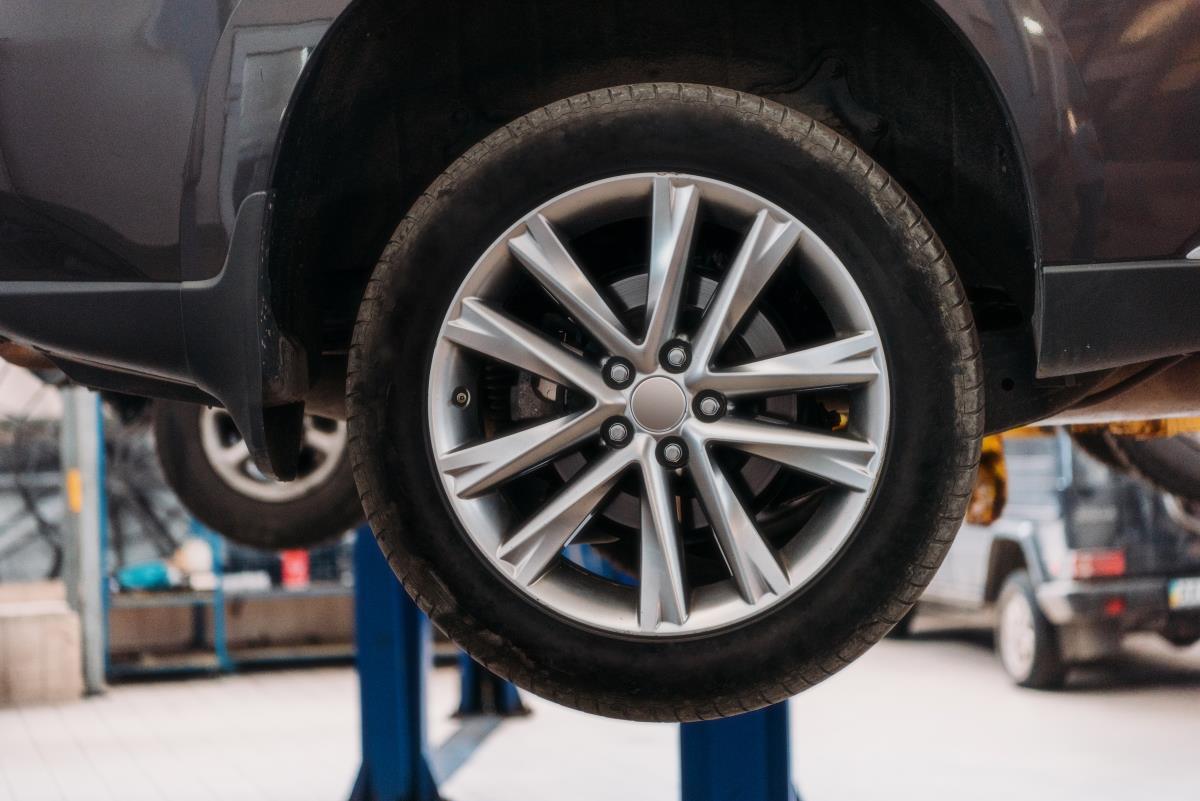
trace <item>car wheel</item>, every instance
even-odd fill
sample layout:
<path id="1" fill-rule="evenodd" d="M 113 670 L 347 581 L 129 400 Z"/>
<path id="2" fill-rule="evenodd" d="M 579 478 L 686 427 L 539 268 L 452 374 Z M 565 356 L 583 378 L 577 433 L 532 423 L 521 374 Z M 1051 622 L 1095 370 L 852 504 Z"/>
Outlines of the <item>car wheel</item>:
<path id="1" fill-rule="evenodd" d="M 1200 501 L 1200 434 L 1181 434 L 1171 437 L 1142 439 L 1130 436 L 1108 436 L 1109 440 L 1124 460 L 1139 477 L 1161 490 L 1188 500 Z"/>
<path id="2" fill-rule="evenodd" d="M 960 523 L 978 461 L 982 413 L 977 339 L 962 287 L 943 247 L 914 204 L 882 170 L 846 140 L 802 114 L 732 90 L 676 85 L 627 86 L 563 100 L 506 126 L 467 153 L 427 190 L 399 227 L 369 282 L 349 357 L 348 410 L 355 473 L 373 529 L 399 578 L 438 625 L 489 669 L 543 696 L 590 712 L 642 720 L 694 720 L 738 713 L 780 701 L 832 674 L 867 649 L 906 614 L 942 559 Z M 593 573 L 564 546 L 582 543 L 633 556 L 635 579 L 615 580 Z"/>
<path id="3" fill-rule="evenodd" d="M 1200 634 L 1183 634 L 1163 633 L 1164 639 L 1172 645 L 1180 649 L 1189 648 L 1200 642 Z"/>
<path id="4" fill-rule="evenodd" d="M 154 404 L 154 425 L 156 448 L 166 481 L 195 519 L 237 543 L 267 549 L 310 547 L 342 534 L 364 518 L 351 470 L 345 423 L 310 416 L 305 418 L 299 476 L 291 483 L 269 479 L 256 469 L 247 447 L 230 416 L 223 410 L 186 403 L 159 401 Z"/>
<path id="5" fill-rule="evenodd" d="M 1015 683 L 1024 687 L 1043 689 L 1060 687 L 1065 680 L 1066 668 L 1062 659 L 1055 629 L 1039 610 L 1031 581 L 1026 571 L 1015 571 L 1005 580 L 998 600 L 995 639 L 998 656 L 1005 670 Z"/>

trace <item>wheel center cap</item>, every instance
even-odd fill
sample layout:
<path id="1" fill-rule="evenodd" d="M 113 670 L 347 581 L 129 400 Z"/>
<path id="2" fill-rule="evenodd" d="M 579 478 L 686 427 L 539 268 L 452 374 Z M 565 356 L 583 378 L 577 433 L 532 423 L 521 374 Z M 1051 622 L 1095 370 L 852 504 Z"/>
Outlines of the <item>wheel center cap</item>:
<path id="1" fill-rule="evenodd" d="M 687 398 L 682 388 L 671 379 L 659 375 L 642 381 L 631 394 L 630 411 L 633 418 L 642 428 L 652 432 L 663 432 L 674 428 L 683 418 L 687 408 Z"/>

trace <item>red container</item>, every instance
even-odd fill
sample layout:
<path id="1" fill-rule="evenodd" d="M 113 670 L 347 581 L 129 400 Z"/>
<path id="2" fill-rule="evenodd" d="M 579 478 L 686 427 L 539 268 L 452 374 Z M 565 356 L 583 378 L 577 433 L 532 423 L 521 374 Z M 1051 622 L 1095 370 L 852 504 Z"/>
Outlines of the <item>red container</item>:
<path id="1" fill-rule="evenodd" d="M 310 570 L 309 551 L 302 549 L 280 551 L 281 569 L 281 582 L 283 587 L 291 589 L 301 589 L 307 587 L 310 582 Z"/>

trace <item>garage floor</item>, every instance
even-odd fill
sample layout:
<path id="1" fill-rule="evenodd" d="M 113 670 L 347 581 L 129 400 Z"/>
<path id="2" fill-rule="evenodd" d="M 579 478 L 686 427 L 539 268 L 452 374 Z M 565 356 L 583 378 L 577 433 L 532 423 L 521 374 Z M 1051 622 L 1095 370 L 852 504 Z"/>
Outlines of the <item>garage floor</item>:
<path id="1" fill-rule="evenodd" d="M 1144 798 L 1166 801 L 1197 799 L 1200 775 L 1194 747 L 1200 731 L 1200 646 L 1181 653 L 1142 637 L 1115 664 L 1077 675 L 1069 691 L 1049 694 L 1010 688 L 982 639 L 921 623 L 912 642 L 885 642 L 846 671 L 792 703 L 793 759 L 799 789 L 806 801 L 1053 798 L 1057 801 Z M 223 678 L 117 686 L 108 695 L 71 706 L 0 711 L 0 801 L 141 801 L 341 801 L 347 797 L 357 764 L 357 718 L 355 673 L 341 668 L 252 674 Z M 612 801 L 663 801 L 679 794 L 675 729 L 597 719 L 533 700 L 534 716 L 504 724 L 442 789 L 452 801 Z M 439 669 L 431 679 L 430 736 L 437 744 L 458 725 L 448 717 L 456 702 L 456 673 Z"/>

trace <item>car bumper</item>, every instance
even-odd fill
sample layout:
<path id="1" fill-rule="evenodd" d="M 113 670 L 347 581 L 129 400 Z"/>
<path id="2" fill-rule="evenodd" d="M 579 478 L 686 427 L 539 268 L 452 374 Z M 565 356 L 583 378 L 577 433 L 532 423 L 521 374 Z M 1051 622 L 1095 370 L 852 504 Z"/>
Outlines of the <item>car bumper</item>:
<path id="1" fill-rule="evenodd" d="M 1173 618 L 1193 618 L 1200 622 L 1200 609 L 1172 611 L 1168 603 L 1168 579 L 1164 577 L 1085 581 L 1054 581 L 1041 585 L 1037 591 L 1039 606 L 1049 621 L 1058 626 L 1106 622 L 1126 631 L 1143 630 L 1161 630 Z"/>

